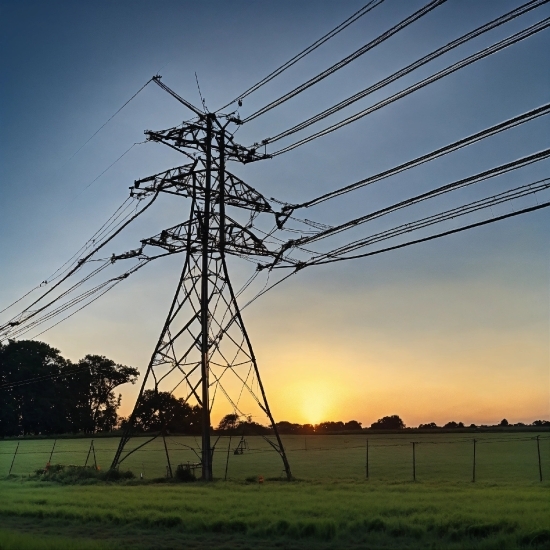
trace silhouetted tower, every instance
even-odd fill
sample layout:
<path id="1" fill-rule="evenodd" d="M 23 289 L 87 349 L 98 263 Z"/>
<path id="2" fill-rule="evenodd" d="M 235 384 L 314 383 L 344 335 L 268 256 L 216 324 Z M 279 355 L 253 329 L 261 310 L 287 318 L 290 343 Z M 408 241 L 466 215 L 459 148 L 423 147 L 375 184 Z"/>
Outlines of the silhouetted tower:
<path id="1" fill-rule="evenodd" d="M 200 405 L 202 415 L 202 479 L 211 481 L 213 455 L 210 442 L 210 413 L 216 398 L 222 396 L 229 402 L 232 412 L 242 417 L 248 417 L 251 406 L 259 408 L 266 416 L 273 430 L 275 440 L 267 438 L 271 445 L 281 456 L 287 477 L 291 478 L 290 467 L 268 403 L 250 340 L 243 322 L 228 272 L 226 256 L 268 256 L 273 255 L 247 226 L 262 212 L 274 212 L 263 196 L 237 177 L 226 171 L 225 164 L 227 158 L 244 162 L 261 159 L 255 151 L 236 145 L 226 130 L 227 124 L 237 121 L 230 118 L 223 127 L 214 113 L 203 113 L 193 108 L 199 120 L 160 132 L 146 131 L 148 139 L 166 144 L 193 159 L 190 163 L 135 182 L 132 194 L 142 196 L 164 192 L 189 198 L 191 203 L 189 219 L 151 238 L 143 240 L 141 244 L 159 247 L 168 253 L 184 252 L 185 258 L 181 276 L 165 323 L 149 363 L 134 409 L 125 428 L 112 464 L 114 469 L 136 449 L 125 449 L 133 433 L 133 423 L 145 390 L 176 392 L 190 404 Z M 242 224 L 231 218 L 226 211 L 228 207 L 248 210 L 249 223 Z M 181 101 L 188 104 L 156 79 L 157 83 Z"/>

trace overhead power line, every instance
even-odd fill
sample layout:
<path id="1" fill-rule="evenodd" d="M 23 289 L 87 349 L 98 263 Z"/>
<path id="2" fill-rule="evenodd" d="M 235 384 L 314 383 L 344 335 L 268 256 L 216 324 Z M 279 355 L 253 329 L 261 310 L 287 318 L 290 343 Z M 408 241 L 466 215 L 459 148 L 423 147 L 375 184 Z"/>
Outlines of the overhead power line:
<path id="1" fill-rule="evenodd" d="M 279 67 L 273 71 L 257 83 L 238 96 L 233 100 L 217 110 L 218 112 L 243 99 L 251 94 L 282 73 L 289 68 L 315 50 L 323 44 L 338 34 L 343 30 L 379 5 L 385 0 L 370 0 L 368 3 L 343 22 L 337 26 Z"/>
<path id="2" fill-rule="evenodd" d="M 436 239 L 493 223 L 506 219 L 527 213 L 533 212 L 550 206 L 550 201 L 526 208 L 482 221 L 474 223 L 455 229 L 442 232 L 426 237 L 410 241 L 400 244 L 371 252 L 340 258 L 327 259 L 311 264 L 306 264 L 299 267 L 300 269 L 309 265 L 319 265 L 350 260 L 368 257 L 407 247 L 416 244 L 429 241 Z"/>
<path id="3" fill-rule="evenodd" d="M 295 241 L 297 245 L 302 245 L 319 240 L 343 231 L 384 215 L 457 189 L 472 185 L 496 176 L 509 172 L 550 157 L 550 147 L 537 153 L 520 158 L 516 160 L 459 180 L 439 187 L 430 191 L 423 193 L 368 214 L 331 228 L 320 232 L 315 235 L 304 237 Z"/>
<path id="4" fill-rule="evenodd" d="M 271 154 L 273 157 L 283 154 L 313 140 L 337 130 L 370 114 L 426 86 L 449 75 L 458 70 L 501 50 L 531 36 L 536 33 L 541 31 L 550 26 L 550 17 L 549 17 L 505 39 L 470 56 L 397 93 L 327 128 L 298 141 Z"/>
<path id="5" fill-rule="evenodd" d="M 550 114 L 550 102 L 542 106 L 524 113 L 454 142 L 431 152 L 369 177 L 302 203 L 283 207 L 283 212 L 290 210 L 296 210 L 300 208 L 307 208 L 352 191 L 397 174 L 453 152 L 486 138 L 494 135 L 540 117 Z"/>
<path id="6" fill-rule="evenodd" d="M 79 153 L 99 132 L 119 113 L 153 80 L 153 78 L 151 78 L 129 99 L 103 124 L 91 135 L 86 142 L 75 151 L 67 161 L 67 162 Z"/>
<path id="7" fill-rule="evenodd" d="M 77 271 L 101 249 L 112 240 L 126 227 L 151 206 L 158 196 L 158 192 L 155 192 L 152 197 L 145 206 L 135 213 L 105 239 L 94 247 L 93 249 L 82 258 L 78 260 L 74 266 L 59 280 L 51 287 L 22 311 L 18 316 L 22 316 L 25 312 L 30 312 L 25 321 L 37 315 L 43 311 L 59 298 L 59 297 L 47 304 L 33 311 L 28 311 L 33 307 L 50 294 L 72 275 Z M 7 327 L 19 324 L 17 317 L 11 319 L 9 322 L 0 327 L 0 332 Z"/>
<path id="8" fill-rule="evenodd" d="M 80 374 L 87 371 L 88 373 L 91 367 L 87 366 L 73 369 L 60 373 L 45 375 L 5 384 L 0 385 L 0 390 L 10 389 L 30 384 L 41 382 L 58 378 L 62 378 Z"/>
<path id="9" fill-rule="evenodd" d="M 94 235 L 91 236 L 81 248 L 54 272 L 41 283 L 10 304 L 0 311 L 0 314 L 6 311 L 21 301 L 36 290 L 46 285 L 50 284 L 61 277 L 78 262 L 78 258 L 86 250 L 92 246 L 102 238 L 110 231 L 112 232 L 116 227 L 122 223 L 128 218 L 129 214 L 124 214 L 131 204 L 131 197 L 128 197 L 117 209 L 114 213 L 99 229 Z M 116 221 L 122 216 L 122 221 Z"/>
<path id="10" fill-rule="evenodd" d="M 312 257 L 305 262 L 308 264 L 312 264 L 325 259 L 341 256 L 362 248 L 415 231 L 422 229 L 485 209 L 544 191 L 550 189 L 550 178 L 527 184 L 457 207 L 422 218 L 413 222 L 405 223 L 352 242 L 327 252 Z"/>
<path id="11" fill-rule="evenodd" d="M 402 69 L 357 93 L 316 115 L 272 137 L 262 140 L 262 143 L 273 143 L 288 136 L 304 129 L 315 123 L 316 123 L 395 81 L 442 55 L 463 44 L 521 15 L 546 3 L 550 0 L 531 0 L 531 1 L 485 24 L 455 40 L 450 42 Z"/>
<path id="12" fill-rule="evenodd" d="M 257 111 L 251 115 L 243 119 L 243 123 L 249 122 L 272 109 L 278 106 L 312 86 L 350 63 L 389 38 L 415 21 L 421 18 L 432 10 L 445 2 L 447 0 L 433 0 L 416 12 L 356 51 L 316 76 L 275 100 Z"/>
<path id="13" fill-rule="evenodd" d="M 24 319 L 9 332 L 2 336 L 6 338 L 13 338 L 20 337 L 29 332 L 36 327 L 45 323 L 55 318 L 79 304 L 85 302 L 82 306 L 72 312 L 57 322 L 33 337 L 33 339 L 43 334 L 90 305 L 121 282 L 146 265 L 150 260 L 144 259 L 130 269 L 118 276 L 107 280 L 63 303 L 60 306 L 29 322 L 31 315 Z M 52 301 L 41 310 L 44 310 L 72 292 L 76 288 L 88 280 L 98 272 L 91 274 L 64 293 Z M 100 268 L 101 270 L 107 267 L 108 263 Z"/>

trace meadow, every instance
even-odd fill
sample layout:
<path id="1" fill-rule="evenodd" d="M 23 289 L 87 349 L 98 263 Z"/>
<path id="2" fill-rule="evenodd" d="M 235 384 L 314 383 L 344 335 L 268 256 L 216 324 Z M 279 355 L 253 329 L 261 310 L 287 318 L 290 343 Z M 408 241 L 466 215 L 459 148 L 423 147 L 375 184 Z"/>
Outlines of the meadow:
<path id="1" fill-rule="evenodd" d="M 133 454 L 123 465 L 137 474 L 137 479 L 121 483 L 97 483 L 69 485 L 33 480 L 28 474 L 46 464 L 53 445 L 53 440 L 21 440 L 11 476 L 7 477 L 17 441 L 0 441 L 0 497 L 0 548 L 294 548 L 547 548 L 550 543 L 550 482 L 540 483 L 535 433 L 476 434 L 476 483 L 472 483 L 473 440 L 470 434 L 440 434 L 369 435 L 369 480 L 366 479 L 366 439 L 365 435 L 314 436 L 286 436 L 284 440 L 296 482 L 281 481 L 282 468 L 279 458 L 260 437 L 247 437 L 248 448 L 241 456 L 229 452 L 228 481 L 224 479 L 229 438 L 219 438 L 215 453 L 215 483 L 175 483 L 165 479 L 166 461 L 162 439 Z M 91 441 L 84 439 L 59 439 L 51 463 L 84 464 Z M 167 441 L 172 465 L 198 459 L 190 447 L 198 447 L 194 438 L 170 437 Z M 107 468 L 118 440 L 98 437 L 94 442 L 99 467 Z M 550 475 L 550 438 L 541 432 L 540 446 L 543 475 Z M 416 483 L 412 479 L 412 440 L 416 443 Z M 263 485 L 256 482 L 259 475 L 265 478 Z M 240 440 L 232 438 L 232 450 Z"/>

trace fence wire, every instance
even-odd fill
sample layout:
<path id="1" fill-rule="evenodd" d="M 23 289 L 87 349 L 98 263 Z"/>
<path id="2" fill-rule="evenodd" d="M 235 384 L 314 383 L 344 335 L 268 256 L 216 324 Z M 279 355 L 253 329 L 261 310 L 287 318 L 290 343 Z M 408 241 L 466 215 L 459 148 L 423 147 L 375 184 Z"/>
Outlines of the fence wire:
<path id="1" fill-rule="evenodd" d="M 319 480 L 328 479 L 334 480 L 429 481 L 527 482 L 536 481 L 547 471 L 550 476 L 550 434 L 545 432 L 524 434 L 458 434 L 348 435 L 286 435 L 283 439 L 294 476 L 299 479 Z M 108 468 L 117 447 L 118 438 L 93 438 L 31 440 L 27 439 L 0 441 L 0 475 L 28 476 L 45 467 L 47 463 L 82 466 L 86 463 L 90 466 L 90 451 L 93 447 L 98 467 Z M 281 478 L 282 466 L 279 455 L 259 436 L 223 436 L 217 439 L 214 450 L 214 477 L 224 480 L 227 469 L 227 479 L 241 480 L 261 475 L 267 479 Z M 129 469 L 138 477 L 149 479 L 164 477 L 167 472 L 166 452 L 161 437 L 136 452 L 123 463 L 123 469 Z M 173 469 L 179 464 L 196 464 L 201 451 L 196 437 L 190 436 L 168 436 L 166 440 L 169 458 Z"/>

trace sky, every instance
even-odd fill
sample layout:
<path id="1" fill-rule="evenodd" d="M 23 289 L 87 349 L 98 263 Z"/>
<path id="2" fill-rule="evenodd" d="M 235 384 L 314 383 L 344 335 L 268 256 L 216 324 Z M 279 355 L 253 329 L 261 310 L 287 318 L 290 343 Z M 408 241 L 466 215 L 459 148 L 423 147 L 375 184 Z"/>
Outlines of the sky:
<path id="1" fill-rule="evenodd" d="M 101 176 L 96 178 L 133 145 L 144 140 L 143 130 L 173 127 L 189 117 L 189 111 L 151 83 L 80 150 L 89 137 L 156 73 L 177 93 L 200 106 L 197 78 L 208 110 L 218 109 L 359 9 L 364 2 L 294 1 L 101 1 L 96 2 L 0 0 L 0 310 L 32 288 L 67 261 L 125 199 L 134 180 L 183 163 L 179 154 L 155 143 L 137 144 Z M 354 419 L 368 425 L 385 415 L 399 414 L 407 425 L 455 420 L 467 423 L 526 422 L 550 417 L 550 328 L 549 251 L 550 217 L 545 209 L 461 233 L 369 258 L 304 269 L 243 311 L 275 419 L 302 423 Z M 344 128 L 273 159 L 229 169 L 265 195 L 294 204 L 382 171 L 548 102 L 550 95 L 550 30 L 546 30 L 459 71 Z M 239 129 L 235 140 L 246 145 L 275 134 L 345 98 L 459 36 L 521 4 L 511 0 L 451 0 L 304 93 Z M 144 371 L 163 323 L 182 266 L 178 257 L 152 263 L 96 303 L 39 337 L 74 362 L 88 353 L 101 354 Z M 338 224 L 384 205 L 547 148 L 550 144 L 548 117 L 543 117 L 395 177 L 301 212 L 302 216 L 327 224 Z M 362 46 L 422 6 L 422 1 L 388 0 L 244 101 L 239 113 L 243 118 Z M 465 44 L 313 128 L 322 129 L 455 62 L 550 15 L 547 4 Z M 546 177 L 550 162 L 545 160 L 394 216 L 393 221 L 405 221 Z M 184 219 L 189 206 L 165 196 L 122 236 L 117 253 L 138 246 L 140 240 Z M 494 208 L 492 217 L 548 199 L 548 193 Z M 230 262 L 235 282 L 243 283 L 255 268 L 244 262 Z M 123 388 L 122 414 L 130 413 L 138 386 Z M 333 241 L 335 245 L 370 234 L 363 226 Z"/>

